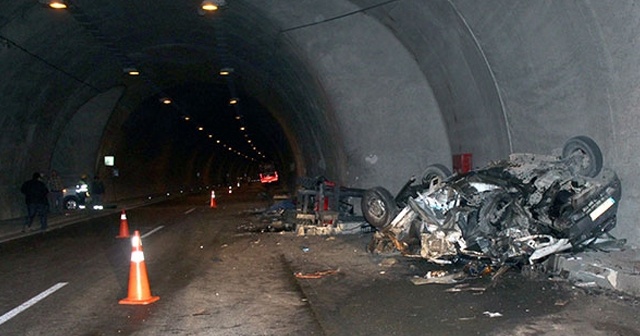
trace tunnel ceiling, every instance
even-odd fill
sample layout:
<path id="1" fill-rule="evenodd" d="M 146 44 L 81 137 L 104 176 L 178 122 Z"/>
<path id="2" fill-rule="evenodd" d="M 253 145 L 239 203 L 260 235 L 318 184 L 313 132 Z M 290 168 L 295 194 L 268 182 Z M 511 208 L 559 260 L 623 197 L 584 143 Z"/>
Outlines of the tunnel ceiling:
<path id="1" fill-rule="evenodd" d="M 215 12 L 202 12 L 199 1 L 140 1 L 118 0 L 113 1 L 79 0 L 67 1 L 69 8 L 62 10 L 50 9 L 41 0 L 1 5 L 4 9 L 0 15 L 0 27 L 12 27 L 28 16 L 46 26 L 48 38 L 29 32 L 37 37 L 9 29 L 1 36 L 4 46 L 41 67 L 51 70 L 74 83 L 59 89 L 69 93 L 74 91 L 73 85 L 83 87 L 94 95 L 119 85 L 127 87 L 126 97 L 137 97 L 139 103 L 124 124 L 125 129 L 135 130 L 138 139 L 154 139 L 161 135 L 167 138 L 181 136 L 177 143 L 191 138 L 194 142 L 190 148 L 208 149 L 198 155 L 222 157 L 231 161 L 248 161 L 256 165 L 259 160 L 276 161 L 281 166 L 292 160 L 291 150 L 280 121 L 288 119 L 273 101 L 274 72 L 284 70 L 297 62 L 287 61 L 286 53 L 277 48 L 277 30 L 265 19 L 260 10 L 240 1 L 232 1 Z M 63 106 L 68 97 L 51 93 L 47 98 L 51 106 Z M 139 69 L 141 76 L 125 78 L 124 69 Z M 220 76 L 219 71 L 224 68 L 234 69 L 230 76 Z M 190 128 L 191 132 L 162 132 L 173 127 L 177 129 Z M 166 106 L 159 101 L 167 96 L 173 102 Z M 239 98 L 239 103 L 230 105 L 231 98 Z"/>
<path id="2" fill-rule="evenodd" d="M 264 106 L 250 96 L 240 93 L 235 96 L 242 97 L 238 103 L 231 105 L 229 91 L 226 86 L 207 82 L 186 82 L 179 85 L 164 89 L 162 94 L 152 96 L 144 101 L 125 123 L 126 129 L 135 130 L 130 133 L 142 140 L 147 138 L 164 139 L 157 144 L 176 140 L 184 143 L 184 149 L 197 144 L 204 149 L 203 154 L 211 153 L 217 156 L 240 156 L 246 159 L 254 159 L 258 162 L 279 157 L 280 153 L 290 151 L 279 124 Z M 161 100 L 171 97 L 172 104 L 163 104 Z"/>

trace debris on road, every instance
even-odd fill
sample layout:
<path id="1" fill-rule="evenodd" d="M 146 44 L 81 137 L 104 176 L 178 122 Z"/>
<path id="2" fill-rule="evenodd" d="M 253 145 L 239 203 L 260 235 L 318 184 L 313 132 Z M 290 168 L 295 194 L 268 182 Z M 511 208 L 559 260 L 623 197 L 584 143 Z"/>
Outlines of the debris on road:
<path id="1" fill-rule="evenodd" d="M 498 317 L 502 317 L 503 315 L 501 313 L 497 312 L 492 312 L 486 311 L 482 313 L 484 314 L 483 315 L 487 316 L 491 318 Z"/>
<path id="2" fill-rule="evenodd" d="M 322 278 L 326 276 L 337 274 L 339 271 L 338 269 L 328 269 L 330 270 L 318 271 L 311 273 L 306 273 L 298 272 L 294 273 L 295 277 L 299 279 L 318 279 Z"/>
<path id="3" fill-rule="evenodd" d="M 374 231 L 371 226 L 361 214 L 356 214 L 352 202 L 362 197 L 363 189 L 348 188 L 339 186 L 334 182 L 330 181 L 323 177 L 311 178 L 304 177 L 299 179 L 299 186 L 294 200 L 289 194 L 276 195 L 271 198 L 275 203 L 264 209 L 255 209 L 247 213 L 258 217 L 256 221 L 252 221 L 238 226 L 238 231 L 263 233 L 268 232 L 295 231 L 298 236 L 348 234 Z"/>
<path id="4" fill-rule="evenodd" d="M 433 272 L 429 271 L 424 277 L 414 277 L 410 280 L 414 285 L 433 284 L 454 284 L 466 278 L 466 274 L 462 271 L 454 273 L 449 274 L 444 271 L 439 271 Z"/>

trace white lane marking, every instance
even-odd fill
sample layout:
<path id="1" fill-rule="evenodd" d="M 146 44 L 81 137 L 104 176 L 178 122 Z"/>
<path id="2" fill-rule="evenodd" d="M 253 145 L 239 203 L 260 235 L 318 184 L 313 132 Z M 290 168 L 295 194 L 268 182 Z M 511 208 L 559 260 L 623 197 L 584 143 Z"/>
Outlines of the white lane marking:
<path id="1" fill-rule="evenodd" d="M 53 286 L 24 303 L 8 312 L 0 317 L 0 325 L 6 322 L 17 315 L 53 293 L 68 284 L 67 282 L 61 282 Z"/>
<path id="2" fill-rule="evenodd" d="M 164 226 L 162 225 L 158 227 L 145 234 L 141 236 L 141 238 L 145 238 L 149 236 L 157 231 L 161 230 Z"/>
<path id="3" fill-rule="evenodd" d="M 185 215 L 190 213 L 196 210 L 195 206 L 194 208 L 192 208 L 188 210 L 185 212 L 184 213 Z"/>

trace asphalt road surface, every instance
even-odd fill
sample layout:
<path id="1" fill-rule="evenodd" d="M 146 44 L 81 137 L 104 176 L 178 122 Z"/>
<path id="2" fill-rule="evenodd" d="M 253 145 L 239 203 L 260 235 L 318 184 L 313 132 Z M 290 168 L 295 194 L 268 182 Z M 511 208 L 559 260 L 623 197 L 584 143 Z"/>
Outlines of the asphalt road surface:
<path id="1" fill-rule="evenodd" d="M 298 236 L 293 232 L 270 232 L 254 211 L 268 205 L 257 196 L 262 191 L 258 185 L 242 188 L 231 194 L 218 194 L 217 208 L 210 209 L 208 195 L 194 195 L 127 211 L 130 232 L 140 231 L 151 293 L 161 299 L 148 305 L 121 305 L 118 300 L 127 297 L 132 248 L 130 239 L 118 239 L 119 215 L 108 216 L 0 245 L 0 335 L 582 335 L 640 335 L 639 306 L 637 298 L 576 287 L 560 279 L 545 277 L 527 277 L 513 270 L 492 281 L 491 277 L 471 278 L 455 284 L 413 284 L 411 280 L 433 270 L 458 271 L 453 267 L 446 269 L 416 259 L 409 259 L 396 255 L 372 255 L 365 250 L 372 233 L 364 232 L 334 236 Z"/>

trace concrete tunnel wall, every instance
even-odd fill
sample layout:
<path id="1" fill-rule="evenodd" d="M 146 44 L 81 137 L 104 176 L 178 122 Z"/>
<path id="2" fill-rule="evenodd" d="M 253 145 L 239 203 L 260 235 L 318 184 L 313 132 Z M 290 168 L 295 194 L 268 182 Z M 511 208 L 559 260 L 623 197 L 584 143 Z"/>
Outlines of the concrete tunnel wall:
<path id="1" fill-rule="evenodd" d="M 394 192 L 413 174 L 417 174 L 429 164 L 439 162 L 450 165 L 452 153 L 473 152 L 476 167 L 514 152 L 548 153 L 576 134 L 592 136 L 602 148 L 606 164 L 618 172 L 624 186 L 616 234 L 638 245 L 640 233 L 636 223 L 640 185 L 636 177 L 639 161 L 633 150 L 640 144 L 638 94 L 640 60 L 637 55 L 640 12 L 634 1 L 600 1 L 560 2 L 444 0 L 440 1 L 401 0 L 375 6 L 378 2 L 362 0 L 291 1 L 237 1 L 261 9 L 257 12 L 280 31 L 275 37 L 281 59 L 273 64 L 292 63 L 302 69 L 287 68 L 275 73 L 259 73 L 272 87 L 265 93 L 260 83 L 247 83 L 248 92 L 253 92 L 281 123 L 294 151 L 296 173 L 309 175 L 326 174 L 346 185 L 361 187 L 382 185 Z M 98 101 L 119 84 L 105 75 L 112 63 L 93 70 L 81 60 L 92 58 L 90 47 L 78 54 L 61 56 L 74 61 L 88 86 L 66 78 L 51 78 L 51 70 L 10 47 L 0 47 L 0 71 L 7 79 L 0 86 L 1 129 L 0 150 L 4 157 L 2 165 L 0 207 L 3 219 L 21 214 L 17 187 L 33 171 L 52 164 L 56 140 L 85 103 L 109 106 Z M 65 25 L 38 11 L 23 7 L 25 22 L 0 19 L 2 36 L 10 35 L 36 51 L 49 44 L 47 37 L 35 38 L 53 26 L 61 30 L 74 28 L 72 24 Z M 105 131 L 117 139 L 100 144 L 100 152 L 117 148 L 118 123 L 136 107 L 119 101 L 114 111 L 127 111 L 120 117 L 113 113 Z M 76 52 L 75 45 L 88 43 L 86 36 L 68 35 L 61 31 L 56 42 Z M 84 161 L 97 162 L 97 158 L 91 157 Z"/>

